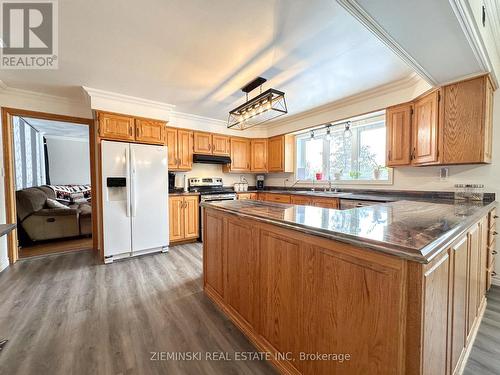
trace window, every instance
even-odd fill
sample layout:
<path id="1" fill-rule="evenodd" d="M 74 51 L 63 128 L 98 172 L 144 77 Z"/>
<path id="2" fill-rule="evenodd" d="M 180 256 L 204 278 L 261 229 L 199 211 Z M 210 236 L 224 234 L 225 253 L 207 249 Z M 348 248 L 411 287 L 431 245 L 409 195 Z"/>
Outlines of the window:
<path id="1" fill-rule="evenodd" d="M 345 122 L 330 127 L 330 135 L 325 127 L 299 134 L 296 139 L 297 155 L 297 180 L 333 180 L 350 182 L 361 181 L 368 183 L 375 182 L 386 183 L 391 181 L 391 170 L 385 167 L 386 139 L 385 114 L 377 113 L 376 115 L 366 116 L 352 120 L 348 131 L 345 127 Z"/>

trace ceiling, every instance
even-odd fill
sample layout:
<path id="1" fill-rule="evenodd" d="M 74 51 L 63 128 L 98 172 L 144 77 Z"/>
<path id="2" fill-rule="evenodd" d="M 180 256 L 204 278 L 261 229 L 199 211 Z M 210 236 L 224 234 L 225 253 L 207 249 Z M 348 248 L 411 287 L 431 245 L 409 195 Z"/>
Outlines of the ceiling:
<path id="1" fill-rule="evenodd" d="M 376 37 L 333 0 L 251 0 L 221 0 L 210 2 L 191 0 L 150 0 L 146 2 L 128 1 L 125 7 L 122 0 L 94 0 L 78 1 L 59 1 L 59 70 L 3 71 L 0 78 L 10 87 L 42 92 L 53 95 L 80 98 L 84 86 L 176 105 L 176 111 L 225 120 L 229 110 L 244 102 L 240 88 L 259 75 L 269 79 L 263 89 L 271 87 L 285 91 L 290 114 L 295 114 L 409 76 L 413 71 Z"/>
<path id="2" fill-rule="evenodd" d="M 66 138 L 88 140 L 89 136 L 89 130 L 87 125 L 49 120 L 32 118 L 28 117 L 22 117 L 27 123 L 47 137 L 51 137 Z"/>

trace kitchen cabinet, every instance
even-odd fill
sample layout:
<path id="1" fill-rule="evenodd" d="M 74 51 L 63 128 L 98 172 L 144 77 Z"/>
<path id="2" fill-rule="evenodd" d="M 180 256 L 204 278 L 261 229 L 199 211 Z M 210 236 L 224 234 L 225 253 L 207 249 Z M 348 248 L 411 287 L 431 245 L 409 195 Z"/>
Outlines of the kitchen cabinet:
<path id="1" fill-rule="evenodd" d="M 237 193 L 237 199 L 240 200 L 257 200 L 258 198 L 258 197 L 257 193 Z"/>
<path id="2" fill-rule="evenodd" d="M 290 203 L 292 204 L 301 205 L 312 205 L 312 201 L 310 197 L 298 195 L 291 195 L 290 199 Z"/>
<path id="3" fill-rule="evenodd" d="M 487 251 L 486 255 L 487 259 L 486 262 L 487 266 L 486 273 L 486 289 L 489 290 L 491 286 L 492 281 L 492 277 L 496 276 L 495 267 L 495 257 L 497 253 L 496 246 L 496 238 L 497 234 L 496 227 L 496 220 L 498 217 L 495 209 L 492 209 L 488 215 L 488 226 Z"/>
<path id="4" fill-rule="evenodd" d="M 164 136 L 166 125 L 164 122 L 146 119 L 142 119 L 136 118 L 135 121 L 136 130 L 135 131 L 135 141 L 139 142 L 151 144 L 159 144 L 163 145 L 165 143 Z"/>
<path id="5" fill-rule="evenodd" d="M 294 141 L 295 137 L 291 135 L 282 135 L 274 137 L 268 139 L 268 172 L 283 172 L 290 173 L 294 172 Z"/>
<path id="6" fill-rule="evenodd" d="M 124 141 L 152 144 L 165 144 L 165 132 L 166 122 L 143 118 L 137 118 L 130 116 L 99 111 L 97 113 L 99 125 L 99 136 L 104 139 Z"/>
<path id="7" fill-rule="evenodd" d="M 193 132 L 186 130 L 167 127 L 166 130 L 166 144 L 168 148 L 168 170 L 183 171 L 189 170 L 192 168 L 193 152 Z"/>
<path id="8" fill-rule="evenodd" d="M 170 242 L 176 242 L 197 239 L 199 236 L 199 214 L 198 195 L 192 195 L 185 196 L 181 195 L 171 195 L 169 198 L 169 224 Z"/>
<path id="9" fill-rule="evenodd" d="M 412 151 L 412 164 L 416 165 L 423 164 L 430 164 L 437 163 L 439 154 L 438 145 L 438 118 L 438 106 L 440 95 L 439 89 L 422 97 L 414 102 L 413 122 Z"/>
<path id="10" fill-rule="evenodd" d="M 386 112 L 387 136 L 387 165 L 393 167 L 408 165 L 416 166 L 491 163 L 492 153 L 492 124 L 493 93 L 494 88 L 488 74 L 444 86 L 427 93 L 411 102 L 388 108 Z M 408 154 L 408 144 L 411 148 Z"/>
<path id="11" fill-rule="evenodd" d="M 194 132 L 193 137 L 193 152 L 197 154 L 214 155 L 226 156 L 230 155 L 230 137 L 222 135 L 203 132 Z"/>
<path id="12" fill-rule="evenodd" d="M 98 112 L 99 134 L 101 138 L 113 140 L 134 141 L 135 139 L 135 133 L 134 118 L 130 116 L 104 112 Z"/>
<path id="13" fill-rule="evenodd" d="M 249 138 L 230 137 L 230 146 L 231 164 L 223 166 L 223 172 L 250 172 L 251 142 Z"/>
<path id="14" fill-rule="evenodd" d="M 474 322 L 478 312 L 480 300 L 479 295 L 479 283 L 481 270 L 479 269 L 480 261 L 480 248 L 479 250 L 480 242 L 480 229 L 477 223 L 468 233 L 468 250 L 469 252 L 468 257 L 469 261 L 468 272 L 469 287 L 468 292 L 468 313 L 467 336 L 471 333 Z"/>
<path id="15" fill-rule="evenodd" d="M 412 103 L 406 103 L 404 104 L 388 108 L 386 112 L 387 142 L 387 154 L 386 165 L 390 167 L 410 164 L 410 152 L 411 136 L 411 119 L 413 108 Z"/>
<path id="16" fill-rule="evenodd" d="M 284 194 L 271 193 L 267 193 L 265 194 L 265 198 L 264 200 L 269 202 L 288 203 L 292 202 L 291 201 L 290 195 Z"/>
<path id="17" fill-rule="evenodd" d="M 337 198 L 332 198 L 312 197 L 311 199 L 311 203 L 313 206 L 332 209 L 339 209 L 339 199 Z"/>
<path id="18" fill-rule="evenodd" d="M 230 154 L 230 137 L 218 134 L 213 134 L 212 137 L 212 154 L 214 155 L 225 156 L 229 156 Z"/>
<path id="19" fill-rule="evenodd" d="M 267 159 L 268 143 L 267 139 L 252 139 L 251 142 L 251 172 L 267 172 Z"/>
<path id="20" fill-rule="evenodd" d="M 481 77 L 467 80 L 444 86 L 442 92 L 443 119 L 442 124 L 443 137 L 442 164 L 460 164 L 487 163 L 491 162 L 492 140 L 492 109 L 493 87 L 488 76 Z"/>

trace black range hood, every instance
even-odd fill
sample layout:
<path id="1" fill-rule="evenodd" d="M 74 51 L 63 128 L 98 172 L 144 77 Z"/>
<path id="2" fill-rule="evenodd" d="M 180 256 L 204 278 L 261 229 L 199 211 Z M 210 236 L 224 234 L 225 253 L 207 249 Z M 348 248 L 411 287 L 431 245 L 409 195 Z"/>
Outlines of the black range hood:
<path id="1" fill-rule="evenodd" d="M 195 163 L 216 164 L 230 164 L 232 159 L 228 156 L 207 155 L 201 154 L 193 154 L 193 162 Z"/>

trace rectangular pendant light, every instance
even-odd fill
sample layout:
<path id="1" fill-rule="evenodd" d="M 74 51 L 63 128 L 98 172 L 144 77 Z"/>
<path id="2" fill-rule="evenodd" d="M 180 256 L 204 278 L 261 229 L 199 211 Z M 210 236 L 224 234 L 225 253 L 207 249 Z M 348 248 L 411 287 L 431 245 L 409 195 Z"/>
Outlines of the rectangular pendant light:
<path id="1" fill-rule="evenodd" d="M 265 91 L 229 112 L 229 115 L 227 127 L 233 129 L 244 130 L 263 123 L 270 120 L 283 115 L 287 113 L 287 109 L 284 92 L 279 91 L 271 88 Z M 263 77 L 259 77 L 241 89 L 247 93 L 259 86 L 266 81 Z"/>

